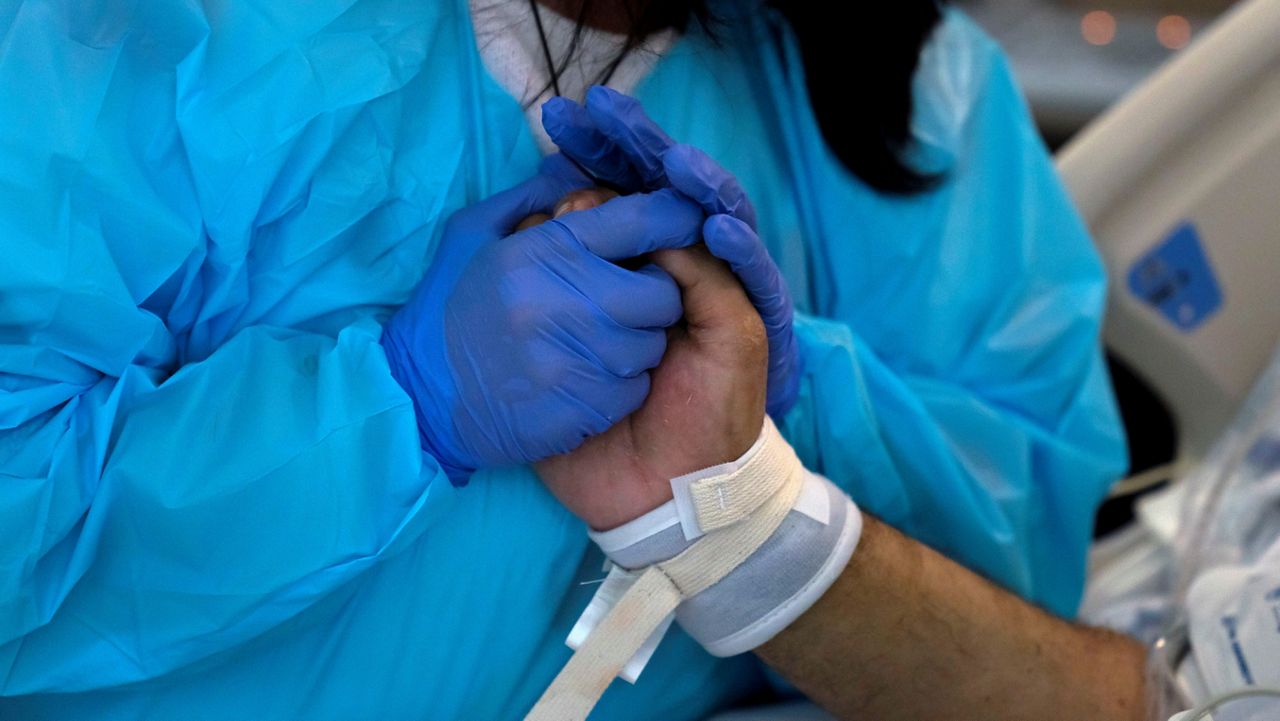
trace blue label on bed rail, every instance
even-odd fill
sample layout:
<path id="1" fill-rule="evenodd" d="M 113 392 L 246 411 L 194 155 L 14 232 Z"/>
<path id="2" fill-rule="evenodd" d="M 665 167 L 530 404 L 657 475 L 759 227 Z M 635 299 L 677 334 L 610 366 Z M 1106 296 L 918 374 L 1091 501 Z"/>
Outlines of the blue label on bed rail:
<path id="1" fill-rule="evenodd" d="M 1179 226 L 1160 243 L 1134 263 L 1128 274 L 1128 284 L 1131 292 L 1155 308 L 1182 332 L 1192 332 L 1218 310 L 1222 303 L 1222 295 L 1219 285 L 1202 247 L 1198 233 L 1193 225 L 1188 222 Z"/>

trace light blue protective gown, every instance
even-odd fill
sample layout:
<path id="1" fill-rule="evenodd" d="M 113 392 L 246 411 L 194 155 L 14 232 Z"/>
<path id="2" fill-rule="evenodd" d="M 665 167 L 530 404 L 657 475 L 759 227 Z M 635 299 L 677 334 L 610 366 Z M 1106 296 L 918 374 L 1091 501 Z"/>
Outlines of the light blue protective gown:
<path id="1" fill-rule="evenodd" d="M 562 641 L 602 573 L 581 524 L 555 503 L 526 468 L 485 472 L 457 490 L 419 450 L 413 413 L 378 345 L 379 324 L 420 278 L 447 215 L 531 175 L 539 157 L 519 106 L 487 76 L 476 52 L 465 1 L 315 0 L 304 5 L 260 0 L 215 3 L 0 0 L 0 719 L 479 719 L 520 717 L 569 655 Z M 637 93 L 675 138 L 701 146 L 739 176 L 759 207 L 761 231 L 795 291 L 807 369 L 801 401 L 784 426 L 808 464 L 844 486 L 863 507 L 1057 613 L 1075 611 L 1094 506 L 1125 464 L 1122 438 L 1097 345 L 1104 271 L 1037 138 L 998 49 L 959 14 L 950 13 L 926 51 L 917 83 L 920 160 L 947 173 L 939 190 L 896 200 L 870 192 L 827 153 L 806 102 L 799 62 L 775 19 L 762 12 L 752 22 L 728 24 L 717 47 L 696 31 L 682 40 Z M 716 661 L 673 632 L 636 686 L 614 683 L 595 719 L 692 719 L 750 693 L 763 679 L 752 656 Z"/>

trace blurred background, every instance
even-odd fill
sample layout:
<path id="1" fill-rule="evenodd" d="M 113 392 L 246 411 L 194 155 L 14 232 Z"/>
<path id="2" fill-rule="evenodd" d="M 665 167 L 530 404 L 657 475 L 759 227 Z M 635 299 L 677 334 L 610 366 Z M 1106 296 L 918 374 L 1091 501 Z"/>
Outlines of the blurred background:
<path id="1" fill-rule="evenodd" d="M 955 3 L 993 35 L 1008 52 L 1047 143 L 1055 150 L 1100 112 L 1149 75 L 1165 60 L 1187 46 L 1209 23 L 1234 4 L 1231 0 L 1111 0 L 1103 3 L 1084 0 L 962 0 Z"/>
<path id="2" fill-rule="evenodd" d="M 1056 152 L 1077 132 L 1188 45 L 1235 2 L 1228 0 L 958 0 L 954 2 L 981 25 L 1005 47 L 1045 142 Z M 1108 361 L 1129 438 L 1131 461 L 1129 476 L 1138 483 L 1120 484 L 1098 515 L 1096 532 L 1100 537 L 1132 520 L 1135 499 L 1166 484 L 1177 451 L 1178 430 L 1171 413 L 1155 392 L 1116 355 L 1108 352 Z"/>

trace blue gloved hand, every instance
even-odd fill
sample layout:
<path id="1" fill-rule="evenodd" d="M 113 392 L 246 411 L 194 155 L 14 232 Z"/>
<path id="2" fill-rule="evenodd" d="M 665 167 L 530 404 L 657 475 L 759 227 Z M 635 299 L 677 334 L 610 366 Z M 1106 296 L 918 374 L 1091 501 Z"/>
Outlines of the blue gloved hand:
<path id="1" fill-rule="evenodd" d="M 770 352 L 766 412 L 778 419 L 795 404 L 803 365 L 792 327 L 793 305 L 786 283 L 755 231 L 756 212 L 736 178 L 699 149 L 674 142 L 644 111 L 638 100 L 598 85 L 588 90 L 585 107 L 558 96 L 542 105 L 543 126 L 562 152 L 601 181 L 631 192 L 671 187 L 697 202 L 710 217 L 704 229 L 704 239 L 712 254 L 730 264 L 766 325 Z"/>
<path id="2" fill-rule="evenodd" d="M 678 288 L 669 276 L 652 264 L 632 272 L 610 261 L 637 257 L 656 249 L 685 247 L 698 242 L 705 216 L 700 207 L 671 189 L 616 198 L 594 209 L 575 212 L 514 234 L 511 229 L 527 215 L 550 211 L 563 194 L 590 184 L 560 156 L 550 157 L 538 177 L 454 214 L 447 223 L 436 259 L 410 301 L 390 319 L 381 338 L 394 376 L 414 401 L 423 446 L 459 485 L 477 468 L 536 461 L 570 451 L 588 437 L 602 432 L 641 405 L 650 390 L 648 370 L 659 365 L 666 347 L 666 329 L 683 316 Z"/>

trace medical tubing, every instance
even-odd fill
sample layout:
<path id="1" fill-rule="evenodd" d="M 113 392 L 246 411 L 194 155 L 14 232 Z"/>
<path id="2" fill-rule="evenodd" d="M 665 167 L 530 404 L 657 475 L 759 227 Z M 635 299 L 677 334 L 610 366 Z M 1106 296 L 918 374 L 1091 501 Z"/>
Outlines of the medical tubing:
<path id="1" fill-rule="evenodd" d="M 1205 573 L 1226 565 L 1233 565 L 1255 561 L 1242 555 L 1250 523 L 1242 523 L 1238 515 L 1241 491 L 1267 474 L 1257 467 L 1257 453 L 1280 422 L 1280 345 L 1270 365 L 1253 385 L 1238 415 L 1194 470 L 1181 480 L 1182 508 L 1173 547 L 1175 562 L 1171 593 L 1174 609 L 1165 621 L 1165 630 L 1148 651 L 1148 716 L 1155 721 L 1165 721 L 1179 712 L 1178 721 L 1202 719 L 1214 709 L 1233 700 L 1257 696 L 1280 697 L 1280 688 L 1269 686 L 1245 686 L 1217 693 L 1199 705 L 1179 671 L 1188 659 L 1204 661 L 1193 653 L 1190 637 L 1189 589 Z"/>
<path id="2" fill-rule="evenodd" d="M 1219 694 L 1193 710 L 1192 715 L 1186 718 L 1185 721 L 1202 721 L 1208 718 L 1209 714 L 1221 706 L 1234 701 L 1247 698 L 1274 698 L 1280 701 L 1280 688 L 1272 687 L 1250 687 Z"/>

